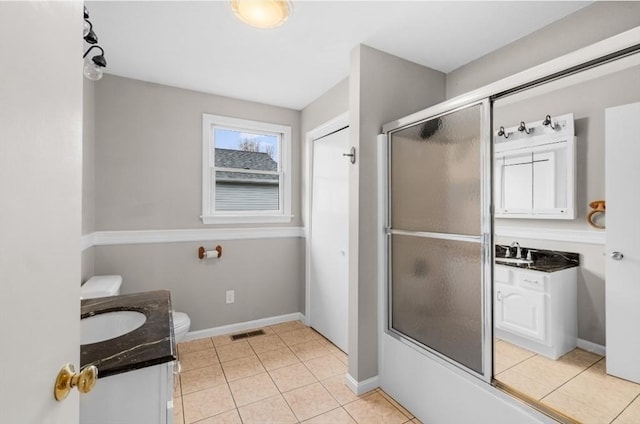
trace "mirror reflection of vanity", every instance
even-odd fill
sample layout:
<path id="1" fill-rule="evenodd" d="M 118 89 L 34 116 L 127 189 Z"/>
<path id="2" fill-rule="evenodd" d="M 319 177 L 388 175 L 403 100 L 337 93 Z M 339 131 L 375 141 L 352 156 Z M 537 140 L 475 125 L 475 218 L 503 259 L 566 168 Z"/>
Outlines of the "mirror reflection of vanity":
<path id="1" fill-rule="evenodd" d="M 496 209 L 494 215 L 498 218 L 556 219 L 575 219 L 575 165 L 576 161 L 573 113 L 555 117 L 547 116 L 544 120 L 530 123 L 521 122 L 519 126 L 508 128 L 501 127 L 495 138 L 495 169 L 494 186 Z"/>
<path id="2" fill-rule="evenodd" d="M 610 309 L 612 279 L 609 274 L 613 268 L 629 264 L 610 259 L 602 253 L 610 250 L 605 244 L 605 230 L 596 230 L 587 223 L 589 203 L 596 199 L 606 199 L 608 207 L 614 198 L 611 190 L 605 190 L 605 183 L 615 185 L 609 174 L 611 166 L 605 168 L 605 148 L 609 149 L 611 141 L 605 136 L 612 126 L 605 119 L 607 109 L 640 101 L 640 54 L 632 56 L 524 91 L 494 103 L 494 130 L 504 126 L 505 137 L 494 131 L 494 188 L 495 222 L 494 313 L 500 314 L 494 318 L 494 378 L 497 386 L 534 405 L 561 422 L 636 423 L 640 390 L 638 383 L 609 371 L 616 352 L 631 352 L 635 331 L 624 330 L 624 339 L 617 347 L 612 339 Z M 549 329 L 558 329 L 559 325 L 552 313 L 556 296 L 556 271 L 534 274 L 533 270 L 543 266 L 541 253 L 545 251 L 565 258 L 578 257 L 579 261 L 572 269 L 576 276 L 576 293 L 560 300 L 557 311 L 577 320 L 576 348 L 560 356 L 545 351 L 556 345 L 549 342 Z M 552 143 L 532 144 L 546 134 L 553 134 L 539 120 L 549 113 L 552 121 L 560 122 L 568 111 L 573 115 L 567 119 L 574 128 L 565 138 L 567 149 L 543 150 Z M 536 190 L 555 190 L 553 198 L 558 201 L 560 193 L 567 189 L 567 203 L 548 203 L 553 197 L 537 196 Z M 620 221 L 609 214 L 606 243 L 614 236 L 611 226 Z M 636 187 L 619 178 L 617 185 L 630 193 Z M 554 151 L 554 167 L 548 160 L 542 167 L 540 162 L 551 158 L 536 154 Z M 613 169 L 623 176 L 631 173 L 617 165 Z M 522 119 L 530 134 L 517 130 Z M 626 299 L 627 303 L 637 305 L 637 296 Z M 558 175 L 567 174 L 565 187 Z M 564 171 L 558 167 L 558 161 L 567 164 Z M 521 168 L 508 166 L 521 161 Z"/>

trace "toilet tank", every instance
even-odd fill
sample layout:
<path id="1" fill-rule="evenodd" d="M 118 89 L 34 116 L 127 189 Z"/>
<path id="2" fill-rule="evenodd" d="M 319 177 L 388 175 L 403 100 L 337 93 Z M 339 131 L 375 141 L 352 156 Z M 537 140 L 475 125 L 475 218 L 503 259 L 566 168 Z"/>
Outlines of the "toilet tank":
<path id="1" fill-rule="evenodd" d="M 81 293 L 80 295 L 82 299 L 97 298 L 101 297 L 114 296 L 120 294 L 120 290 L 122 282 L 122 277 L 119 275 L 106 275 L 102 276 L 93 276 L 81 286 Z"/>

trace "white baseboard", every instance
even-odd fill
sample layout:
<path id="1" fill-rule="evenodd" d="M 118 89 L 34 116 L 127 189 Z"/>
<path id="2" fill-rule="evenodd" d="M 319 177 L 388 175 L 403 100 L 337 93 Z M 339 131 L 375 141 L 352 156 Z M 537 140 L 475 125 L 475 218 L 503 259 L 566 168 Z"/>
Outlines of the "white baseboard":
<path id="1" fill-rule="evenodd" d="M 345 383 L 349 389 L 357 395 L 361 395 L 377 388 L 380 386 L 379 377 L 375 376 L 360 382 L 356 381 L 351 375 L 347 373 L 345 377 Z"/>
<path id="2" fill-rule="evenodd" d="M 192 331 L 187 334 L 184 341 L 189 341 L 203 338 L 216 336 L 245 331 L 251 329 L 273 325 L 285 322 L 300 320 L 306 322 L 305 317 L 301 312 L 271 317 L 250 321 L 211 328 L 200 330 Z"/>
<path id="3" fill-rule="evenodd" d="M 577 347 L 582 349 L 602 356 L 606 356 L 606 347 L 586 340 L 581 339 L 577 339 Z"/>

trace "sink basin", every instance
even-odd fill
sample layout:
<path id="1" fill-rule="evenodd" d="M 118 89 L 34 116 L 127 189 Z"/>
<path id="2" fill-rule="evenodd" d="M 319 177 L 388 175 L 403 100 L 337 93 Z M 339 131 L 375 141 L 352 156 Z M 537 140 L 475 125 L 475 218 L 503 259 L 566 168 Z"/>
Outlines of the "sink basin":
<path id="1" fill-rule="evenodd" d="M 516 264 L 518 265 L 523 264 L 533 264 L 533 260 L 524 259 L 520 258 L 511 258 L 495 257 L 495 262 L 499 263 Z"/>
<path id="2" fill-rule="evenodd" d="M 128 333 L 138 328 L 144 324 L 146 320 L 146 316 L 142 313 L 134 311 L 114 311 L 99 314 L 89 317 L 81 319 L 81 345 L 96 343 L 118 337 Z"/>

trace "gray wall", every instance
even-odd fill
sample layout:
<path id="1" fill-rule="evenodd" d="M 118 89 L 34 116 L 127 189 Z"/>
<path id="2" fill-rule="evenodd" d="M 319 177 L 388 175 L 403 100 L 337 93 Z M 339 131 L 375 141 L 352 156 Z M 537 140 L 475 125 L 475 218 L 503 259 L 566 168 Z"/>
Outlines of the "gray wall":
<path id="1" fill-rule="evenodd" d="M 83 134 L 82 157 L 82 222 L 81 231 L 83 235 L 91 233 L 95 231 L 95 175 L 94 171 L 95 163 L 95 83 L 83 77 Z M 81 255 L 81 282 L 84 282 L 94 274 L 94 256 L 93 247 L 83 251 Z"/>
<path id="2" fill-rule="evenodd" d="M 95 175 L 94 171 L 95 165 L 95 83 L 85 78 L 84 77 L 83 90 L 83 143 L 82 150 L 83 154 L 82 159 L 83 168 L 82 181 L 82 234 L 88 234 L 95 231 Z"/>
<path id="3" fill-rule="evenodd" d="M 213 228 L 221 226 L 205 226 L 200 220 L 201 210 L 202 112 L 292 126 L 292 211 L 296 218 L 288 226 L 300 226 L 300 112 L 292 110 L 107 75 L 95 85 L 95 230 L 153 230 Z M 217 260 L 199 261 L 195 255 L 200 244 L 211 250 L 218 242 L 170 243 L 99 246 L 84 252 L 83 258 L 89 270 L 93 254 L 95 263 L 95 274 L 122 274 L 124 279 L 122 293 L 128 293 L 158 289 L 170 289 L 175 308 L 189 314 L 192 320 L 191 331 L 296 312 L 304 311 L 304 241 L 299 238 L 222 241 L 223 257 Z M 236 290 L 235 304 L 225 305 L 225 290 Z"/>
<path id="4" fill-rule="evenodd" d="M 299 238 L 282 239 L 236 240 L 219 242 L 223 247 L 222 259 L 200 261 L 195 254 L 201 242 L 171 243 L 96 247 L 96 273 L 101 275 L 115 273 L 123 275 L 123 294 L 160 289 L 171 289 L 173 308 L 188 313 L 192 321 L 191 330 L 197 330 L 303 311 L 304 273 L 304 241 Z M 235 290 L 235 304 L 225 304 L 225 290 Z"/>
<path id="5" fill-rule="evenodd" d="M 600 1 L 578 11 L 508 45 L 484 56 L 447 74 L 446 88 L 447 98 L 451 98 L 461 94 L 571 52 L 640 25 L 640 2 L 629 1 L 617 2 Z M 499 25 L 499 22 L 493 22 L 489 25 Z"/>
<path id="6" fill-rule="evenodd" d="M 301 118 L 302 138 L 309 131 L 322 124 L 349 110 L 349 78 L 345 78 L 321 96 L 306 106 L 301 112 Z"/>
<path id="7" fill-rule="evenodd" d="M 305 107 L 301 112 L 301 134 L 302 146 L 300 159 L 303 165 L 302 170 L 301 198 L 305 200 L 308 194 L 307 190 L 310 186 L 308 179 L 308 172 L 306 160 L 309 147 L 306 140 L 306 133 L 319 126 L 348 111 L 349 109 L 349 79 L 345 78 L 320 97 L 315 100 Z M 306 206 L 303 200 L 301 210 L 303 221 L 308 211 L 305 210 Z"/>
<path id="8" fill-rule="evenodd" d="M 381 230 L 377 224 L 377 147 L 376 138 L 384 124 L 440 102 L 445 99 L 445 74 L 374 49 L 363 44 L 352 50 L 349 84 L 350 136 L 351 144 L 357 148 L 359 161 L 350 170 L 350 183 L 349 306 L 349 374 L 358 382 L 378 375 L 377 341 L 378 324 L 377 297 L 378 268 L 377 245 Z"/>
<path id="9" fill-rule="evenodd" d="M 96 86 L 96 148 L 95 152 L 96 228 L 100 230 L 127 230 L 201 228 L 206 227 L 199 218 L 202 211 L 202 114 L 207 113 L 292 126 L 292 213 L 294 217 L 291 227 L 300 225 L 300 160 L 300 112 L 288 109 L 150 83 L 110 75 L 106 75 Z"/>

